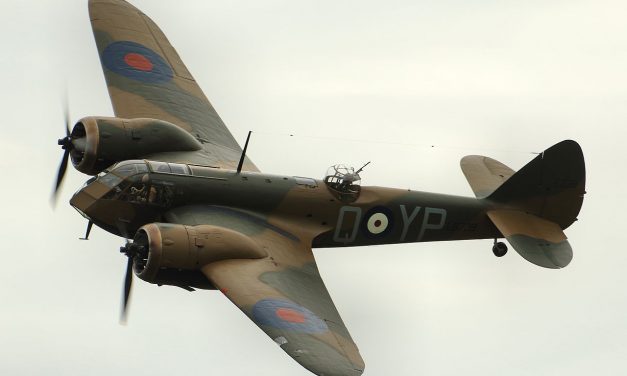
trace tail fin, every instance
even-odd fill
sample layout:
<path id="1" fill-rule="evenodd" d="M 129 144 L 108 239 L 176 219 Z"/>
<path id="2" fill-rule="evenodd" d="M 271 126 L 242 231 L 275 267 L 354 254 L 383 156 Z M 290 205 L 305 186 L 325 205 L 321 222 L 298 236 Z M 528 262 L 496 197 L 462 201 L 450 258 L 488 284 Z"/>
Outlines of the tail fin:
<path id="1" fill-rule="evenodd" d="M 531 262 L 544 267 L 557 268 L 566 266 L 572 258 L 572 251 L 562 231 L 568 227 L 576 220 L 583 202 L 585 191 L 585 165 L 582 150 L 576 142 L 567 139 L 551 147 L 539 155 L 517 172 L 490 158 L 478 156 L 469 156 L 462 159 L 461 166 L 470 184 L 478 198 L 484 198 L 496 204 L 498 209 L 488 212 L 488 216 L 516 250 L 525 258 Z"/>
<path id="2" fill-rule="evenodd" d="M 555 145 L 546 150 L 535 158 L 494 191 L 488 198 L 490 201 L 512 204 L 523 209 L 527 212 L 556 223 L 564 230 L 576 220 L 583 202 L 585 191 L 585 165 L 582 151 L 579 145 L 574 141 L 566 140 Z"/>

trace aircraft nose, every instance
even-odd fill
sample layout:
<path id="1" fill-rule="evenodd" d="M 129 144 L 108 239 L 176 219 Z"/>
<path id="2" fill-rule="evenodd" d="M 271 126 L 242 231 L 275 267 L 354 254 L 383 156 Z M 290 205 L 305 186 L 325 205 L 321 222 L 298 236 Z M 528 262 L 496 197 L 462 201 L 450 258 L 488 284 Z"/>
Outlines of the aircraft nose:
<path id="1" fill-rule="evenodd" d="M 87 212 L 90 206 L 92 206 L 97 200 L 83 190 L 85 189 L 81 189 L 73 195 L 73 196 L 70 200 L 70 205 L 77 209 L 82 215 L 87 217 Z"/>
<path id="2" fill-rule="evenodd" d="M 89 208 L 99 199 L 108 192 L 109 188 L 97 181 L 93 181 L 91 178 L 81 189 L 74 194 L 70 200 L 70 205 L 77 209 L 81 214 L 89 219 Z"/>

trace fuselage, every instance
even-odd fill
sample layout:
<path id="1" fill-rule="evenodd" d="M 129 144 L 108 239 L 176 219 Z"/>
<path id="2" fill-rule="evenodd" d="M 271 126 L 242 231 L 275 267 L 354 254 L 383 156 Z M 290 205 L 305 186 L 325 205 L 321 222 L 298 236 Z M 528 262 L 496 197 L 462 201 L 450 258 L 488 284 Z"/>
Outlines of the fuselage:
<path id="1" fill-rule="evenodd" d="M 246 217 L 251 225 L 240 231 L 276 231 L 287 239 L 297 240 L 305 238 L 313 243 L 313 247 L 339 247 L 412 242 L 495 238 L 501 236 L 484 213 L 491 207 L 489 202 L 474 198 L 381 187 L 357 187 L 341 193 L 325 181 L 308 178 L 226 170 L 209 167 L 137 160 L 119 163 L 90 181 L 73 196 L 71 204 L 96 225 L 116 235 L 130 237 L 143 225 L 154 222 L 170 222 L 188 225 L 211 224 L 219 226 L 240 222 L 232 219 Z M 282 230 L 282 223 L 296 223 L 299 230 L 295 233 Z"/>

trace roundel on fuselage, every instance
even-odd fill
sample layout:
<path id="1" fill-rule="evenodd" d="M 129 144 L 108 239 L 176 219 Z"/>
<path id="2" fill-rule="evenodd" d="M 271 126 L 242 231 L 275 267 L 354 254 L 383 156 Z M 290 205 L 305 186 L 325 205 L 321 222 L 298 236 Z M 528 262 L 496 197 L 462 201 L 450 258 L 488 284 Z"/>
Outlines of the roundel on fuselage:
<path id="1" fill-rule="evenodd" d="M 369 209 L 362 221 L 362 231 L 366 237 L 373 238 L 378 238 L 386 236 L 392 231 L 394 223 L 393 212 L 389 209 L 382 206 L 377 206 Z"/>

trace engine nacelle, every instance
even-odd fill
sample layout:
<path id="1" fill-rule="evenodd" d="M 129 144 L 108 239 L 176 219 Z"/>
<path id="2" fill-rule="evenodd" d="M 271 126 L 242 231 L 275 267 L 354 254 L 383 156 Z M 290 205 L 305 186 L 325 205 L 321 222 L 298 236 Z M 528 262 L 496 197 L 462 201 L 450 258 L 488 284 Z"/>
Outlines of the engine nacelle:
<path id="1" fill-rule="evenodd" d="M 73 148 L 70 154 L 72 162 L 76 169 L 86 174 L 95 175 L 116 162 L 131 159 L 137 159 L 152 154 L 164 152 L 187 151 L 194 151 L 202 149 L 202 144 L 187 131 L 171 123 L 160 120 L 145 118 L 129 119 L 102 117 L 87 117 L 80 120 L 74 127 L 71 133 Z"/>
<path id="2" fill-rule="evenodd" d="M 138 277 L 150 283 L 207 288 L 197 285 L 201 268 L 209 263 L 229 259 L 258 259 L 267 257 L 267 253 L 256 243 L 247 236 L 227 228 L 209 225 L 191 226 L 163 223 L 152 223 L 143 226 L 138 230 L 134 238 L 134 243 L 144 250 L 134 258 L 134 271 Z"/>

